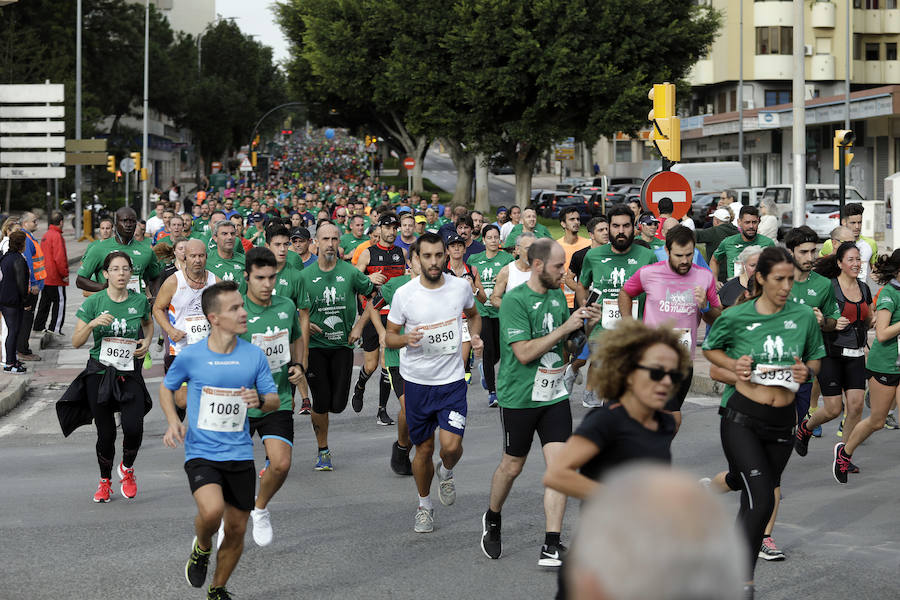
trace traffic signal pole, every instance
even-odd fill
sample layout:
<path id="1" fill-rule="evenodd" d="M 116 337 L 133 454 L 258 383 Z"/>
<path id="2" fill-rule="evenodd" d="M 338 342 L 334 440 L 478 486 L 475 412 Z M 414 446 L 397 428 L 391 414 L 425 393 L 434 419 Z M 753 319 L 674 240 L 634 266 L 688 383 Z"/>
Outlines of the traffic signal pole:
<path id="1" fill-rule="evenodd" d="M 840 162 L 839 167 L 839 214 L 841 219 L 843 218 L 845 205 L 846 173 L 846 166 L 845 162 L 846 152 L 846 146 L 841 145 L 839 148 L 839 156 Z"/>

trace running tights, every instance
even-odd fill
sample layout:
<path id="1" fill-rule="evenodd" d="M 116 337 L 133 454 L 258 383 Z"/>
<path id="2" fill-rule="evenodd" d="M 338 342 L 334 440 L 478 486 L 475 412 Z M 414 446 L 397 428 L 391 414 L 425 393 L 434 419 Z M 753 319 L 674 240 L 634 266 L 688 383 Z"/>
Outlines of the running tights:
<path id="1" fill-rule="evenodd" d="M 389 373 L 387 367 L 381 367 L 381 373 L 379 391 L 379 408 L 382 409 L 386 408 L 391 392 L 391 382 Z"/>
<path id="2" fill-rule="evenodd" d="M 481 323 L 482 321 L 481 337 L 484 343 L 482 363 L 488 390 L 492 392 L 496 392 L 496 386 L 495 367 L 500 358 L 500 339 L 499 318 L 487 317 L 482 316 Z"/>
<path id="3" fill-rule="evenodd" d="M 110 399 L 103 403 L 98 402 L 98 395 L 102 374 L 87 375 L 86 384 L 87 397 L 97 431 L 96 451 L 101 477 L 107 479 L 111 478 L 115 455 L 116 427 L 114 412 L 115 405 Z M 125 402 L 121 407 L 121 423 L 123 434 L 123 465 L 127 468 L 132 467 L 142 442 L 144 413 L 143 390 L 136 389 L 131 401 Z M 139 384 L 131 383 L 138 389 Z"/>

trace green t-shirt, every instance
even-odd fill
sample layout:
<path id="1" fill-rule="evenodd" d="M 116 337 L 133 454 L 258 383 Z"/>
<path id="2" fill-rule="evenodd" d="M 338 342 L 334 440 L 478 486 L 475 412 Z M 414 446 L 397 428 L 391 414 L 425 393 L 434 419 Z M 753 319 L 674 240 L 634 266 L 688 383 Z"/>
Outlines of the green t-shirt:
<path id="1" fill-rule="evenodd" d="M 657 262 L 655 252 L 637 244 L 633 244 L 625 254 L 615 253 L 609 243 L 589 250 L 585 255 L 579 281 L 590 292 L 596 291 L 599 295 L 597 302 L 604 310 L 604 318 L 593 330 L 592 337 L 598 335 L 604 328 L 604 322 L 608 325 L 613 321 L 618 319 L 611 314 L 618 315 L 618 295 L 627 280 L 641 267 Z M 642 293 L 636 299 L 638 309 L 635 318 L 642 319 L 646 295 Z"/>
<path id="2" fill-rule="evenodd" d="M 742 251 L 747 247 L 757 245 L 763 248 L 775 245 L 773 240 L 763 235 L 756 235 L 752 241 L 745 241 L 741 233 L 739 233 L 726 238 L 720 243 L 713 256 L 721 265 L 724 261 L 727 267 L 727 278 L 730 279 L 734 277 L 734 265 Z"/>
<path id="3" fill-rule="evenodd" d="M 240 285 L 244 280 L 245 260 L 244 255 L 235 253 L 231 259 L 227 259 L 220 257 L 217 250 L 208 253 L 206 269 L 224 281 L 237 281 Z"/>
<path id="4" fill-rule="evenodd" d="M 192 232 L 200 234 L 207 234 L 209 230 L 209 218 L 195 218 L 192 223 L 192 227 L 191 228 Z"/>
<path id="5" fill-rule="evenodd" d="M 214 255 L 217 251 L 217 243 L 210 233 L 197 235 L 195 239 L 199 239 L 206 243 L 207 249 L 207 255 L 210 256 Z M 234 254 L 246 254 L 240 239 L 236 239 L 233 250 Z"/>
<path id="6" fill-rule="evenodd" d="M 275 286 L 273 290 L 273 294 L 291 300 L 295 307 L 300 303 L 303 292 L 303 285 L 300 280 L 300 275 L 301 271 L 286 263 L 282 270 L 276 273 Z"/>
<path id="7" fill-rule="evenodd" d="M 665 241 L 657 238 L 654 238 L 650 240 L 649 245 L 651 250 L 655 250 L 657 248 L 664 247 L 665 245 Z"/>
<path id="8" fill-rule="evenodd" d="M 285 363 L 271 373 L 277 387 L 281 403 L 277 410 L 292 410 L 292 395 L 288 372 L 290 359 L 290 344 L 301 336 L 299 318 L 292 302 L 282 297 L 272 296 L 270 306 L 258 305 L 245 296 L 244 307 L 247 313 L 247 332 L 239 336 L 245 340 L 261 348 L 270 362 L 275 360 Z M 248 417 L 257 418 L 267 414 L 256 407 L 247 410 Z"/>
<path id="9" fill-rule="evenodd" d="M 515 342 L 531 340 L 546 336 L 570 318 L 565 296 L 561 289 L 554 288 L 543 294 L 535 293 L 526 283 L 506 292 L 499 310 L 500 330 L 500 364 L 497 380 L 497 396 L 500 407 L 512 409 L 536 408 L 551 405 L 568 399 L 569 394 L 563 382 L 562 376 L 564 364 L 564 345 L 562 340 L 538 359 L 523 365 L 516 357 L 510 345 Z"/>
<path id="10" fill-rule="evenodd" d="M 490 296 L 494 288 L 496 282 L 496 278 L 503 266 L 513 261 L 514 257 L 510 254 L 506 252 L 500 251 L 492 258 L 488 258 L 486 251 L 470 256 L 467 262 L 468 265 L 477 268 L 481 282 L 488 297 L 487 303 L 483 304 L 476 299 L 477 310 L 482 317 L 486 317 L 497 318 L 499 314 L 498 309 L 490 305 Z"/>
<path id="11" fill-rule="evenodd" d="M 504 243 L 504 247 L 510 248 L 515 246 L 516 241 L 519 235 L 523 234 L 523 226 L 521 223 L 514 226 L 508 235 Z M 548 238 L 552 239 L 552 236 L 548 228 L 542 224 L 538 223 L 535 227 L 534 232 L 533 232 L 536 238 Z"/>
<path id="12" fill-rule="evenodd" d="M 107 255 L 115 251 L 122 251 L 130 257 L 133 265 L 133 277 L 137 278 L 134 285 L 129 284 L 130 289 L 136 290 L 138 283 L 142 292 L 146 289 L 145 280 L 157 278 L 163 269 L 162 265 L 157 259 L 148 240 L 138 241 L 133 240 L 127 244 L 122 244 L 114 237 L 96 242 L 89 247 L 84 256 L 77 275 L 102 283 L 106 281 L 102 274 L 102 267 Z"/>
<path id="13" fill-rule="evenodd" d="M 390 304 L 396 291 L 403 285 L 411 281 L 412 277 L 409 275 L 402 275 L 390 279 L 380 288 L 380 292 L 386 303 Z M 384 351 L 384 357 L 385 367 L 400 367 L 400 348 L 390 348 L 386 347 Z M 404 333 L 403 328 L 400 333 Z"/>
<path id="14" fill-rule="evenodd" d="M 349 259 L 352 255 L 355 249 L 361 244 L 370 238 L 364 234 L 361 238 L 357 238 L 350 233 L 346 233 L 341 236 L 339 244 L 344 253 L 345 258 Z"/>
<path id="15" fill-rule="evenodd" d="M 840 318 L 840 313 L 831 280 L 811 271 L 808 278 L 805 282 L 794 281 L 789 298 L 794 302 L 815 308 L 819 308 L 824 317 L 836 319 Z"/>
<path id="16" fill-rule="evenodd" d="M 286 258 L 287 264 L 299 271 L 300 271 L 304 268 L 303 261 L 299 254 L 296 252 L 289 250 L 287 253 Z"/>
<path id="17" fill-rule="evenodd" d="M 309 310 L 310 323 L 318 326 L 323 333 L 313 333 L 309 342 L 310 348 L 324 348 L 351 347 L 347 340 L 356 318 L 357 294 L 369 295 L 374 287 L 368 277 L 349 263 L 344 261 L 337 261 L 335 267 L 329 271 L 322 271 L 317 262 L 300 272 L 300 278 L 303 288 L 299 308 Z"/>
<path id="18" fill-rule="evenodd" d="M 265 233 L 263 229 L 259 229 L 255 226 L 249 226 L 244 235 L 245 239 L 250 240 L 259 230 L 260 235 L 251 241 L 255 247 L 260 247 L 265 246 Z"/>
<path id="19" fill-rule="evenodd" d="M 772 315 L 762 315 L 756 311 L 757 299 L 727 308 L 714 323 L 702 346 L 704 350 L 722 349 L 730 358 L 737 359 L 745 355 L 751 356 L 754 366 L 761 364 L 790 366 L 794 364 L 794 357 L 800 357 L 804 362 L 825 357 L 825 350 L 822 336 L 811 307 L 788 301 L 782 310 Z M 734 390 L 732 385 L 723 395 L 723 407 Z"/>
<path id="20" fill-rule="evenodd" d="M 104 289 L 86 298 L 77 311 L 76 318 L 86 323 L 90 323 L 93 319 L 104 313 L 109 313 L 114 317 L 114 321 L 108 326 L 98 326 L 93 329 L 93 345 L 90 351 L 90 356 L 99 361 L 103 337 L 112 337 L 140 340 L 142 336 L 141 322 L 150 318 L 150 305 L 146 296 L 129 290 L 127 299 L 121 302 L 113 302 L 108 295 L 108 290 Z"/>
<path id="21" fill-rule="evenodd" d="M 900 369 L 896 364 L 898 356 L 898 344 L 897 337 L 893 337 L 885 342 L 881 342 L 876 338 L 869 352 L 866 365 L 867 369 L 877 373 L 894 374 L 900 373 Z M 881 310 L 888 310 L 891 316 L 889 325 L 893 325 L 900 321 L 900 292 L 889 283 L 880 290 L 875 310 L 876 314 Z"/>

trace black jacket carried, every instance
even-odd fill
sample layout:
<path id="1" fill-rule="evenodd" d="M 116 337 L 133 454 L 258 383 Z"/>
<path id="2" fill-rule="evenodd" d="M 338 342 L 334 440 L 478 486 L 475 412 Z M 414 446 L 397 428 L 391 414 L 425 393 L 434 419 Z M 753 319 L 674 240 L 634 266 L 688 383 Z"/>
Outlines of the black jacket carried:
<path id="1" fill-rule="evenodd" d="M 78 427 L 91 424 L 93 419 L 87 397 L 85 386 L 86 377 L 105 370 L 100 385 L 98 396 L 98 403 L 110 401 L 114 402 L 117 410 L 122 404 L 143 400 L 145 415 L 152 409 L 152 401 L 144 383 L 141 369 L 143 358 L 135 359 L 135 369 L 131 371 L 121 371 L 101 363 L 90 357 L 86 369 L 79 374 L 56 404 L 56 411 L 63 435 L 67 437 Z M 126 382 L 137 383 L 143 392 L 143 398 L 136 397 L 133 391 L 137 386 L 125 386 Z"/>
<path id="2" fill-rule="evenodd" d="M 29 271 L 27 263 L 23 255 L 18 252 L 8 252 L 0 258 L 0 295 L 0 305 L 9 306 L 23 306 L 28 293 Z"/>

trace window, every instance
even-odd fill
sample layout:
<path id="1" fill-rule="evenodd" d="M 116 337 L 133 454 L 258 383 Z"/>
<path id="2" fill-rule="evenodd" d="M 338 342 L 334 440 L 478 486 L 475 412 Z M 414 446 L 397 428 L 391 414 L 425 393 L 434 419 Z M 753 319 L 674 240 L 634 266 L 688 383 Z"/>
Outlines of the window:
<path id="1" fill-rule="evenodd" d="M 727 112 L 726 98 L 726 94 L 723 92 L 717 95 L 717 107 L 716 113 L 722 113 Z"/>
<path id="2" fill-rule="evenodd" d="M 857 9 L 861 9 L 862 5 L 862 4 L 861 0 L 853 0 L 853 8 Z"/>
<path id="3" fill-rule="evenodd" d="M 660 156 L 653 146 L 646 144 L 642 144 L 642 158 L 644 161 L 655 160 L 659 160 Z"/>
<path id="4" fill-rule="evenodd" d="M 764 96 L 765 106 L 771 106 L 791 103 L 791 90 L 766 90 Z"/>
<path id="5" fill-rule="evenodd" d="M 885 43 L 886 51 L 886 60 L 897 60 L 897 43 Z"/>
<path id="6" fill-rule="evenodd" d="M 616 162 L 632 162 L 632 145 L 630 140 L 616 140 L 615 145 L 615 158 Z"/>
<path id="7" fill-rule="evenodd" d="M 862 60 L 862 36 L 859 34 L 853 34 L 853 56 L 854 60 Z"/>
<path id="8" fill-rule="evenodd" d="M 885 0 L 884 4 L 886 9 L 896 9 L 897 7 L 897 0 Z"/>
<path id="9" fill-rule="evenodd" d="M 865 0 L 866 9 L 878 9 L 879 7 L 879 0 Z"/>
<path id="10" fill-rule="evenodd" d="M 790 27 L 756 27 L 756 55 L 779 54 L 792 54 L 793 50 L 793 29 Z"/>
<path id="11" fill-rule="evenodd" d="M 865 43 L 865 61 L 875 61 L 880 60 L 880 43 Z"/>
<path id="12" fill-rule="evenodd" d="M 737 91 L 733 89 L 730 93 L 730 111 L 733 112 L 737 111 Z"/>

